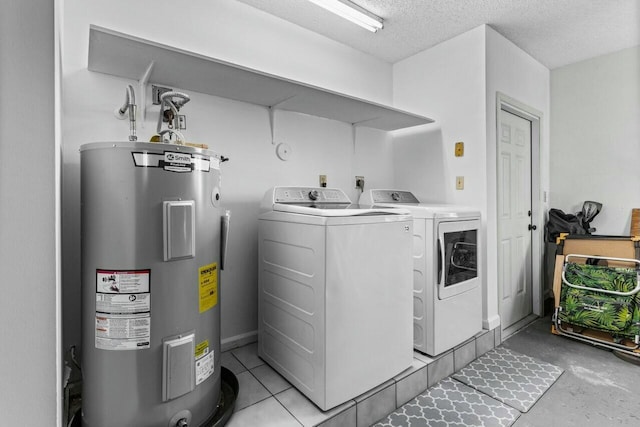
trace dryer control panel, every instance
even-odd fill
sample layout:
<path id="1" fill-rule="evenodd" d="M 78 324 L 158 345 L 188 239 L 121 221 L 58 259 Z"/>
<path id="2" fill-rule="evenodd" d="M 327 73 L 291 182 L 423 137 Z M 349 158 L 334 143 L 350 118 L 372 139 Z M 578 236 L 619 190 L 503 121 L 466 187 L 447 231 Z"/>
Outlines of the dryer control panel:
<path id="1" fill-rule="evenodd" d="M 409 191 L 395 190 L 376 189 L 374 190 L 370 190 L 369 196 L 371 200 L 371 204 L 382 203 L 419 203 L 418 199 Z"/>

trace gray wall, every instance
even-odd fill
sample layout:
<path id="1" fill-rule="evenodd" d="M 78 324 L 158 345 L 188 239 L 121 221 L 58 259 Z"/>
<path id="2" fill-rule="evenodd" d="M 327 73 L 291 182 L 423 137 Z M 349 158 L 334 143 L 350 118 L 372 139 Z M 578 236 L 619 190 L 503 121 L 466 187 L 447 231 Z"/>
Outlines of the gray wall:
<path id="1" fill-rule="evenodd" d="M 2 274 L 0 305 L 0 411 L 3 423 L 30 427 L 53 426 L 57 423 L 58 368 L 57 285 L 56 157 L 55 128 L 54 1 L 48 0 L 3 0 L 0 16 L 0 169 L 0 270 Z"/>
<path id="2" fill-rule="evenodd" d="M 551 155 L 550 170 L 551 188 L 550 207 L 561 209 L 571 214 L 580 210 L 585 199 L 603 203 L 603 210 L 593 222 L 597 234 L 628 235 L 632 208 L 640 208 L 640 115 L 640 46 L 638 46 L 555 69 L 551 72 Z"/>

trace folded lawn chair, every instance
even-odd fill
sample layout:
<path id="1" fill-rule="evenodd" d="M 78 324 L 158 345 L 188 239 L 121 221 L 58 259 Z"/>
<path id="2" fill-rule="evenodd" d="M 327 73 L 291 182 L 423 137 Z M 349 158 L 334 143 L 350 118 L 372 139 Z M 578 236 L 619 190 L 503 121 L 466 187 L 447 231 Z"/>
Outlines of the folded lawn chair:
<path id="1" fill-rule="evenodd" d="M 635 356 L 640 358 L 640 261 L 634 259 L 575 254 L 569 254 L 564 257 L 559 305 L 555 309 L 553 320 L 556 333 L 596 345 Z"/>

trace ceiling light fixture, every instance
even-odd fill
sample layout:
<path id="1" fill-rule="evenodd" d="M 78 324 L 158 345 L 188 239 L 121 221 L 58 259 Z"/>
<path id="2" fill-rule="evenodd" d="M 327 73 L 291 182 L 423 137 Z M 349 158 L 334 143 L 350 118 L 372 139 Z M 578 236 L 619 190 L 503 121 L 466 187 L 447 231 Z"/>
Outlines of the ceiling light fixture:
<path id="1" fill-rule="evenodd" d="M 374 33 L 383 28 L 383 20 L 357 5 L 347 0 L 308 0 L 311 2 L 327 10 L 352 22 Z"/>

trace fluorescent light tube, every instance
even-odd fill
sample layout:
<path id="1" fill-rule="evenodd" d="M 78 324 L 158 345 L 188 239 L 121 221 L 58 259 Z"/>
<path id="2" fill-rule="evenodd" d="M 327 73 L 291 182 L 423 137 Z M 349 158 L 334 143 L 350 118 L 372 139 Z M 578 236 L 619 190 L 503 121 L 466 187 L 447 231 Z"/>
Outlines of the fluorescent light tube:
<path id="1" fill-rule="evenodd" d="M 374 33 L 383 28 L 383 24 L 382 19 L 377 17 L 369 12 L 348 1 L 332 0 L 308 0 L 311 2 L 327 10 L 352 22 Z"/>

